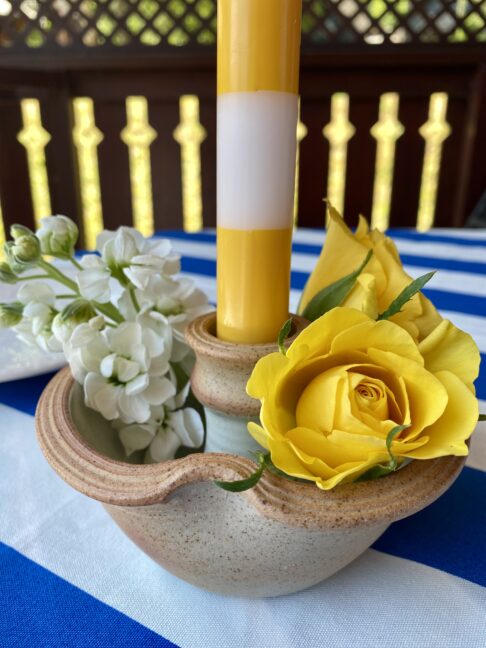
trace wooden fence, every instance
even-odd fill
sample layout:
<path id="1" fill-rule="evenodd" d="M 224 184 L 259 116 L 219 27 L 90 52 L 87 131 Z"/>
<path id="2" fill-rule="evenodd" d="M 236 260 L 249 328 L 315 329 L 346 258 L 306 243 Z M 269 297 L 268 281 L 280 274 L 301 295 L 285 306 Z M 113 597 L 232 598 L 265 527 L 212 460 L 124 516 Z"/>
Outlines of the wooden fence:
<path id="1" fill-rule="evenodd" d="M 133 223 L 145 232 L 184 227 L 189 230 L 215 226 L 216 145 L 215 54 L 213 46 L 178 48 L 159 45 L 154 49 L 106 46 L 88 48 L 83 39 L 95 25 L 98 32 L 107 3 L 90 3 L 98 8 L 69 46 L 55 40 L 68 26 L 75 2 L 69 2 L 70 11 L 54 31 L 51 23 L 36 54 L 26 40 L 33 28 L 25 28 L 23 44 L 0 50 L 0 201 L 5 231 L 13 221 L 33 226 L 46 213 L 66 213 L 78 221 L 85 236 L 83 244 L 92 247 L 98 229 Z M 461 226 L 486 187 L 486 47 L 478 42 L 447 44 L 443 31 L 434 45 L 418 41 L 397 45 L 377 18 L 366 33 L 386 41 L 375 47 L 360 42 L 319 44 L 324 29 L 331 42 L 335 21 L 318 17 L 317 3 L 305 2 L 307 20 L 315 19 L 304 41 L 301 71 L 301 120 L 297 134 L 299 146 L 296 186 L 296 218 L 300 226 L 315 227 L 324 225 L 323 197 L 328 196 L 352 224 L 362 212 L 377 226 Z M 214 36 L 214 15 L 210 14 L 197 34 L 210 27 Z M 457 34 L 456 22 L 447 34 Z M 353 27 L 352 15 L 344 26 Z"/>

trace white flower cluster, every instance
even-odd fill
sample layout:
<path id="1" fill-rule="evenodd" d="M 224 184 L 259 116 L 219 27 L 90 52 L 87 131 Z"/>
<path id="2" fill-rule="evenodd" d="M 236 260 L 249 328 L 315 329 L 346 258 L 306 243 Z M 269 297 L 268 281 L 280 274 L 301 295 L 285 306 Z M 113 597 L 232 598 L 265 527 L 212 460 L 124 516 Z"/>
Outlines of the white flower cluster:
<path id="1" fill-rule="evenodd" d="M 45 218 L 36 234 L 23 228 L 12 230 L 13 241 L 6 244 L 7 263 L 0 264 L 0 281 L 24 282 L 18 290 L 16 303 L 0 304 L 0 325 L 11 326 L 24 341 L 50 351 L 64 351 L 75 379 L 84 386 L 85 402 L 113 424 L 127 453 L 145 450 L 145 461 L 152 462 L 170 459 L 181 445 L 192 448 L 199 447 L 203 439 L 203 425 L 197 410 L 186 406 L 189 388 L 187 367 L 191 364 L 192 357 L 183 335 L 186 325 L 194 318 L 210 309 L 206 296 L 189 279 L 176 276 L 180 269 L 180 257 L 173 253 L 170 241 L 162 239 L 147 240 L 133 228 L 121 227 L 115 232 L 103 231 L 97 239 L 97 253 L 84 255 L 78 263 L 73 254 L 78 233 L 75 224 L 63 215 Z M 75 268 L 76 277 L 69 277 L 43 259 L 43 254 L 69 260 Z M 57 294 L 54 287 L 63 284 L 63 294 Z M 67 303 L 62 309 L 58 303 Z"/>

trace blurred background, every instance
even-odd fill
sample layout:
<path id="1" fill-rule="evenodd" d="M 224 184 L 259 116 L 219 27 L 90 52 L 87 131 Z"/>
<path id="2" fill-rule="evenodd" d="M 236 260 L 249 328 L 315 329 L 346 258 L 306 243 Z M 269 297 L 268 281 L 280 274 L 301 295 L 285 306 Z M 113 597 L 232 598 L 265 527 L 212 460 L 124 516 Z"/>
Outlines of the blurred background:
<path id="1" fill-rule="evenodd" d="M 184 229 L 192 232 L 215 225 L 216 153 L 216 0 L 0 0 L 0 240 L 14 221 L 32 226 L 49 213 L 64 213 L 77 221 L 83 234 L 82 246 L 92 248 L 98 230 L 132 223 L 147 235 L 155 230 Z M 295 222 L 301 227 L 323 227 L 325 220 L 323 199 L 326 195 L 353 225 L 361 212 L 377 227 L 453 227 L 482 224 L 481 196 L 486 187 L 486 3 L 482 0 L 303 0 L 300 122 L 298 128 Z"/>

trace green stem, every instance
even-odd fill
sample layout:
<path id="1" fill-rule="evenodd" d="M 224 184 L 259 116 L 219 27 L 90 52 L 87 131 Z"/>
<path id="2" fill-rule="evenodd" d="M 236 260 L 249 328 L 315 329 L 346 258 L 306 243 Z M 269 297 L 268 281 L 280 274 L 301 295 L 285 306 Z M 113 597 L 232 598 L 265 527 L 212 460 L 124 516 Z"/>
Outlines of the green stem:
<path id="1" fill-rule="evenodd" d="M 77 284 L 66 276 L 59 270 L 42 259 L 37 264 L 48 273 L 49 277 L 66 286 L 76 294 L 75 296 L 79 296 L 79 292 Z M 101 304 L 97 302 L 92 302 L 94 307 L 101 313 L 112 320 L 117 323 L 121 323 L 125 320 L 116 307 L 112 303 Z"/>
<path id="2" fill-rule="evenodd" d="M 115 322 L 119 324 L 125 321 L 123 317 L 118 310 L 113 304 L 109 303 L 102 304 L 97 302 L 92 302 L 93 306 L 101 313 Z"/>
<path id="3" fill-rule="evenodd" d="M 74 299 L 78 298 L 78 295 L 76 294 L 58 294 L 60 295 L 56 295 L 56 299 Z"/>
<path id="4" fill-rule="evenodd" d="M 79 294 L 77 284 L 66 276 L 59 270 L 42 259 L 41 259 L 38 264 L 40 267 L 48 273 L 51 278 L 61 283 L 77 294 Z"/>
<path id="5" fill-rule="evenodd" d="M 136 297 L 135 290 L 133 287 L 130 287 L 129 290 L 130 297 L 133 305 L 136 311 L 139 312 L 140 312 L 140 307 L 138 301 Z"/>
<path id="6" fill-rule="evenodd" d="M 52 276 L 45 274 L 47 275 L 38 274 L 40 275 L 32 275 L 21 277 L 17 277 L 17 282 L 32 280 L 41 279 L 50 279 L 51 277 Z"/>
<path id="7" fill-rule="evenodd" d="M 83 270 L 83 268 L 81 264 L 72 256 L 71 257 L 70 255 L 69 260 L 78 270 Z"/>

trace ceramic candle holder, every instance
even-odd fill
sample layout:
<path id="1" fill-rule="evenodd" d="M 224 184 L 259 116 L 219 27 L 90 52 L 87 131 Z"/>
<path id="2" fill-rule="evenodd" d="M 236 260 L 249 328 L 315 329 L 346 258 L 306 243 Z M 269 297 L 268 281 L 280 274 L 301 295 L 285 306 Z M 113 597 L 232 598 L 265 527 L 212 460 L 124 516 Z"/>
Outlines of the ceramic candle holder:
<path id="1" fill-rule="evenodd" d="M 255 470 L 255 463 L 245 457 L 227 453 L 195 453 L 183 458 L 150 465 L 132 463 L 126 458 L 116 433 L 100 415 L 84 405 L 83 391 L 66 368 L 53 378 L 41 397 L 36 416 L 37 435 L 43 453 L 55 471 L 72 487 L 103 504 L 109 514 L 134 543 L 168 571 L 197 586 L 223 594 L 247 597 L 262 597 L 286 594 L 306 588 L 330 576 L 356 558 L 382 534 L 391 522 L 410 515 L 428 505 L 450 486 L 464 465 L 465 457 L 448 457 L 427 461 L 414 461 L 403 469 L 383 479 L 340 486 L 329 492 L 320 491 L 314 484 L 295 482 L 266 472 L 255 488 L 241 493 L 231 493 L 218 488 L 213 480 L 242 480 Z M 209 443 L 227 443 L 234 428 L 241 433 L 242 421 L 233 421 L 256 413 L 243 398 L 244 379 L 238 378 L 237 359 L 224 343 L 217 342 L 207 325 L 196 322 L 188 335 L 198 355 L 194 383 L 197 391 L 215 415 L 222 442 L 217 437 Z M 246 372 L 264 348 L 240 359 Z M 228 424 L 228 431 L 224 432 L 223 420 Z"/>
<path id="2" fill-rule="evenodd" d="M 201 316 L 193 321 L 186 330 L 186 340 L 196 354 L 196 362 L 191 378 L 191 387 L 198 400 L 204 405 L 206 418 L 206 437 L 205 452 L 221 452 L 246 456 L 254 459 L 253 451 L 262 449 L 253 439 L 247 431 L 248 420 L 258 420 L 260 402 L 248 396 L 246 392 L 246 384 L 255 365 L 260 358 L 278 350 L 277 343 L 261 344 L 239 344 L 223 341 L 216 337 L 216 312 Z M 284 343 L 288 346 L 309 322 L 303 318 L 293 314 L 291 334 Z"/>

